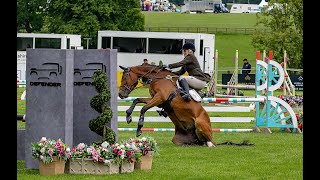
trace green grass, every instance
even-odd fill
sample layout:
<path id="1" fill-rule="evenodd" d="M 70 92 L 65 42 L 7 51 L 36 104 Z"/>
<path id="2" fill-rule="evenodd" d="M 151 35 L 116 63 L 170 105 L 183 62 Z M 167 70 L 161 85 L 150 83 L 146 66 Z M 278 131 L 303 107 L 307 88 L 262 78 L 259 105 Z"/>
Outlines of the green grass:
<path id="1" fill-rule="evenodd" d="M 212 13 L 198 14 L 193 14 L 171 13 L 145 12 L 143 12 L 145 19 L 145 27 L 202 27 L 225 28 L 254 28 L 256 21 L 256 14 L 237 14 L 229 13 L 223 14 L 225 13 L 216 14 Z"/>
<path id="2" fill-rule="evenodd" d="M 254 143 L 254 146 L 227 146 L 221 145 L 215 148 L 211 148 L 200 146 L 192 146 L 180 147 L 175 145 L 171 142 L 174 132 L 144 132 L 143 135 L 154 137 L 157 141 L 160 148 L 160 154 L 154 157 L 153 162 L 152 170 L 148 171 L 135 170 L 133 173 L 127 174 L 105 175 L 76 175 L 66 174 L 47 177 L 40 176 L 38 170 L 24 169 L 24 161 L 17 161 L 18 168 L 17 175 L 17 179 L 75 179 L 79 180 L 92 179 L 187 179 L 280 179 L 278 180 L 287 179 L 298 180 L 302 179 L 302 135 L 278 132 L 272 134 L 252 133 L 214 133 L 214 139 L 216 143 L 221 143 L 226 141 L 230 141 L 238 143 L 244 140 L 249 140 L 250 143 Z M 136 132 L 119 132 L 119 140 L 124 140 L 134 136 Z M 168 125 L 170 127 L 169 123 L 163 123 Z"/>

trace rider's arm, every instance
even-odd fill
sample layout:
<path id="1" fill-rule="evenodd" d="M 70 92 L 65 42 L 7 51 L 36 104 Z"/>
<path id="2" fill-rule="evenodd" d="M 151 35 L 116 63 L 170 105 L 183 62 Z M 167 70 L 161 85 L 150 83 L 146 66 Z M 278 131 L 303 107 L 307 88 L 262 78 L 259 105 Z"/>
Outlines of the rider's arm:
<path id="1" fill-rule="evenodd" d="M 177 75 L 181 75 L 185 73 L 186 71 L 185 67 L 182 67 L 179 71 L 173 72 L 173 73 Z"/>
<path id="2" fill-rule="evenodd" d="M 180 67 L 188 64 L 192 62 L 192 58 L 190 56 L 186 56 L 182 61 L 175 63 L 169 64 L 168 66 L 170 69 Z"/>

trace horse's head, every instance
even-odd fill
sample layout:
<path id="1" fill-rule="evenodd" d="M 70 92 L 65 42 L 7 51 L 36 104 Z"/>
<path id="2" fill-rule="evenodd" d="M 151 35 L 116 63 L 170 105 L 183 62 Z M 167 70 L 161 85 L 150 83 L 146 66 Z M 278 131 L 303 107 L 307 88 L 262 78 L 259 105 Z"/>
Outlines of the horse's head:
<path id="1" fill-rule="evenodd" d="M 124 70 L 123 73 L 121 81 L 121 84 L 119 90 L 119 96 L 121 99 L 126 98 L 127 98 L 133 89 L 137 86 L 138 82 L 138 78 L 139 78 L 137 74 L 131 71 L 130 68 L 122 67 L 124 66 L 119 66 L 120 68 Z"/>
<path id="2" fill-rule="evenodd" d="M 171 74 L 169 75 L 174 75 L 173 73 L 167 70 L 161 69 L 163 68 L 158 66 L 152 65 L 139 65 L 141 66 L 136 66 L 125 68 L 127 67 L 119 66 L 119 67 L 124 70 L 123 72 L 120 89 L 119 90 L 119 97 L 123 99 L 124 98 L 128 97 L 130 93 L 137 85 L 140 79 L 143 81 L 145 81 L 149 79 L 156 79 L 160 77 L 164 78 L 165 76 L 166 75 Z"/>

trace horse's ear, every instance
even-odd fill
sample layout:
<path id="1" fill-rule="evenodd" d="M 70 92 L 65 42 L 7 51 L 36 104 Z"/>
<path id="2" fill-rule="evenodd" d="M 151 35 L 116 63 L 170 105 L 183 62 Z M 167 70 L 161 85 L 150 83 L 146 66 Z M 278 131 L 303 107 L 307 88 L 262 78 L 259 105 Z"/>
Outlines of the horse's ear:
<path id="1" fill-rule="evenodd" d="M 128 69 L 129 68 L 124 67 L 120 65 L 119 66 L 120 68 L 124 70 L 124 71 Z"/>

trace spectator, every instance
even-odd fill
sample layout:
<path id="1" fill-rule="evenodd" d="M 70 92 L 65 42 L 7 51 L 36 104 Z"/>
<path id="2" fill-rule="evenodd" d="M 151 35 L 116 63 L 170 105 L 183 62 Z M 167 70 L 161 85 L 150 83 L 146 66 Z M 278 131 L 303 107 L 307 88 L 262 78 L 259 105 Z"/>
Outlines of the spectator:
<path id="1" fill-rule="evenodd" d="M 148 59 L 144 58 L 146 59 L 143 59 L 143 64 L 141 65 L 151 65 L 148 63 Z"/>
<path id="2" fill-rule="evenodd" d="M 251 66 L 246 58 L 244 59 L 243 60 L 242 74 L 247 75 L 251 72 Z"/>

